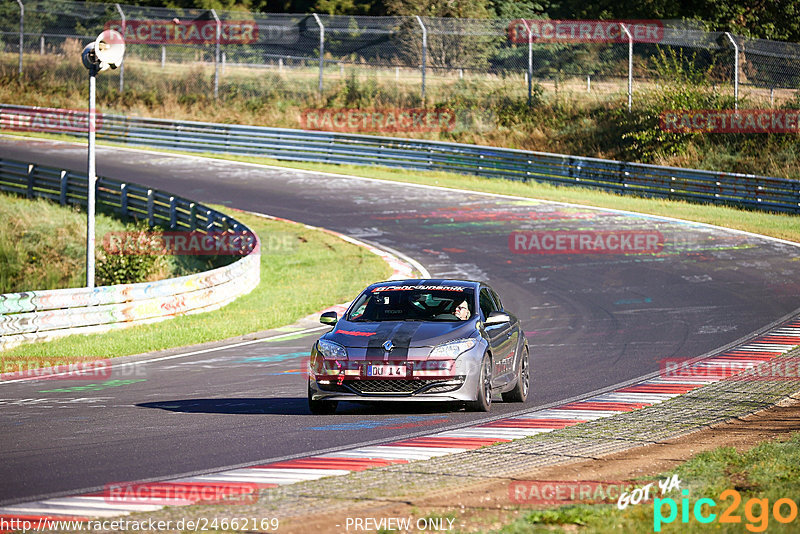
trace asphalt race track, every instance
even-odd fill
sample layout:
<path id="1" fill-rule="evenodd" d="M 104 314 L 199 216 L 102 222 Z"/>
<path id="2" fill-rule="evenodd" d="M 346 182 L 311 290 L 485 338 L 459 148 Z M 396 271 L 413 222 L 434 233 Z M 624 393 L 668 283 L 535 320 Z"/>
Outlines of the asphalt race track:
<path id="1" fill-rule="evenodd" d="M 658 370 L 661 359 L 697 356 L 731 343 L 793 311 L 800 301 L 800 262 L 797 248 L 775 241 L 698 225 L 578 207 L 392 183 L 101 147 L 98 151 L 98 174 L 174 192 L 193 199 L 269 214 L 331 229 L 400 251 L 420 261 L 435 277 L 487 279 L 523 323 L 533 358 L 532 407 L 573 397 Z M 116 368 L 112 379 L 32 381 L 0 384 L 0 504 L 5 504 L 122 481 L 145 480 L 270 460 L 378 440 L 394 440 L 401 436 L 476 421 L 485 416 L 437 406 L 370 406 L 342 403 L 334 416 L 312 416 L 307 410 L 301 366 L 317 333 Z M 659 236 L 659 254 L 533 253 L 527 240 L 514 251 L 517 240 L 509 235 L 523 231 L 634 233 Z M 0 157 L 86 170 L 86 146 L 0 137 Z M 496 402 L 490 417 L 521 408 Z"/>

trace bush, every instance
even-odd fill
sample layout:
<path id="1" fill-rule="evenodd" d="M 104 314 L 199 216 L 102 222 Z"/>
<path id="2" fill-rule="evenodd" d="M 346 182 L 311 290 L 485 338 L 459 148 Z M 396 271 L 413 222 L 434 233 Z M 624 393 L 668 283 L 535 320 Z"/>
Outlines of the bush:
<path id="1" fill-rule="evenodd" d="M 132 253 L 128 250 L 117 251 L 104 249 L 99 256 L 96 268 L 96 284 L 101 285 L 111 285 L 144 282 L 150 280 L 154 275 L 167 268 L 167 262 L 164 256 Z M 129 224 L 126 230 L 126 237 L 136 243 L 142 249 L 146 249 L 151 244 L 158 247 L 157 239 L 147 226 L 142 223 Z"/>

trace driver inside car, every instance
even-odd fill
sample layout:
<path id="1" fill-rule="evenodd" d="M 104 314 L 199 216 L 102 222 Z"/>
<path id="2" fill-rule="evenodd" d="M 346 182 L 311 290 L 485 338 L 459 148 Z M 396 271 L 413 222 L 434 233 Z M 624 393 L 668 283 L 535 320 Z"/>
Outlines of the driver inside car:
<path id="1" fill-rule="evenodd" d="M 469 319 L 471 315 L 469 309 L 468 304 L 466 300 L 464 300 L 455 308 L 454 315 L 460 320 L 464 321 Z"/>

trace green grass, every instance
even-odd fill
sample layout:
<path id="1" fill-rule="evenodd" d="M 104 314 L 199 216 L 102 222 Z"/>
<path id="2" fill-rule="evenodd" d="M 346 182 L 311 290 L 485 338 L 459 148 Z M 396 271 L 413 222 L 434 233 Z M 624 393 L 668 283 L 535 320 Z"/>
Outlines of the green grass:
<path id="1" fill-rule="evenodd" d="M 0 353 L 0 358 L 8 363 L 23 359 L 29 368 L 32 361 L 51 362 L 57 360 L 62 363 L 115 357 L 223 339 L 286 325 L 325 307 L 352 299 L 367 283 L 387 278 L 391 270 L 380 257 L 363 248 L 346 242 L 333 235 L 293 223 L 271 220 L 243 213 L 236 213 L 236 217 L 254 231 L 267 245 L 261 254 L 261 283 L 255 290 L 218 310 L 202 314 L 182 316 L 159 323 L 128 328 L 103 334 L 71 336 L 48 342 L 24 345 Z M 225 213 L 230 208 L 215 206 Z"/>
<path id="2" fill-rule="evenodd" d="M 670 523 L 664 523 L 661 532 L 757 532 L 764 526 L 767 532 L 797 532 L 800 517 L 783 525 L 772 517 L 774 502 L 786 497 L 797 503 L 797 489 L 800 485 L 800 432 L 786 442 L 772 441 L 764 442 L 744 452 L 738 452 L 731 447 L 723 447 L 699 454 L 669 473 L 662 473 L 661 480 L 675 472 L 681 480 L 681 490 L 688 490 L 689 520 L 683 524 L 681 514 L 681 494 L 676 490 L 662 497 L 676 500 L 677 517 Z M 651 500 L 638 505 L 630 505 L 620 512 L 615 505 L 570 505 L 554 509 L 536 510 L 494 532 L 498 534 L 519 534 L 531 532 L 550 532 L 553 528 L 562 529 L 581 527 L 582 531 L 598 533 L 637 532 L 654 532 L 655 501 Z M 716 505 L 713 509 L 704 505 L 703 514 L 716 513 L 716 520 L 706 525 L 695 520 L 692 513 L 695 503 L 702 498 L 712 499 Z M 740 517 L 741 523 L 720 523 L 719 516 L 730 506 L 732 515 Z M 733 497 L 719 497 L 726 490 L 736 490 L 742 499 L 738 506 L 733 509 Z M 766 499 L 769 507 L 765 514 L 750 499 Z M 783 504 L 781 512 L 785 517 L 790 514 L 789 506 Z M 668 505 L 662 505 L 663 516 L 668 516 Z"/>
<path id="3" fill-rule="evenodd" d="M 12 195 L 0 194 L 0 284 L 0 293 L 10 293 L 42 289 L 52 289 L 84 286 L 86 281 L 86 214 L 75 207 L 63 207 L 56 203 L 41 199 L 30 200 Z M 126 223 L 99 213 L 96 218 L 96 236 L 101 237 L 106 233 L 126 230 Z"/>

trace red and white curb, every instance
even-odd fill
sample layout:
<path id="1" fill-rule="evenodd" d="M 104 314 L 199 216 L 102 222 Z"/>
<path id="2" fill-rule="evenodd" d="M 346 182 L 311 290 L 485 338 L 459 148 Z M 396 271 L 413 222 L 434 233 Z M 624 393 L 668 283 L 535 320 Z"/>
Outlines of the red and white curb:
<path id="1" fill-rule="evenodd" d="M 230 499 L 251 494 L 255 500 L 259 488 L 269 488 L 400 463 L 406 463 L 476 449 L 484 446 L 513 440 L 631 411 L 662 402 L 703 386 L 746 371 L 800 346 L 800 319 L 793 319 L 744 344 L 682 368 L 678 373 L 650 379 L 579 401 L 467 427 L 375 446 L 360 447 L 327 454 L 283 461 L 163 482 L 134 483 L 131 498 L 125 498 L 125 487 L 98 492 L 13 505 L 0 508 L 0 520 L 14 520 L 69 519 L 87 521 L 91 518 L 104 518 L 145 511 L 154 511 L 166 506 L 177 506 L 209 502 L 209 495 L 223 495 Z"/>

